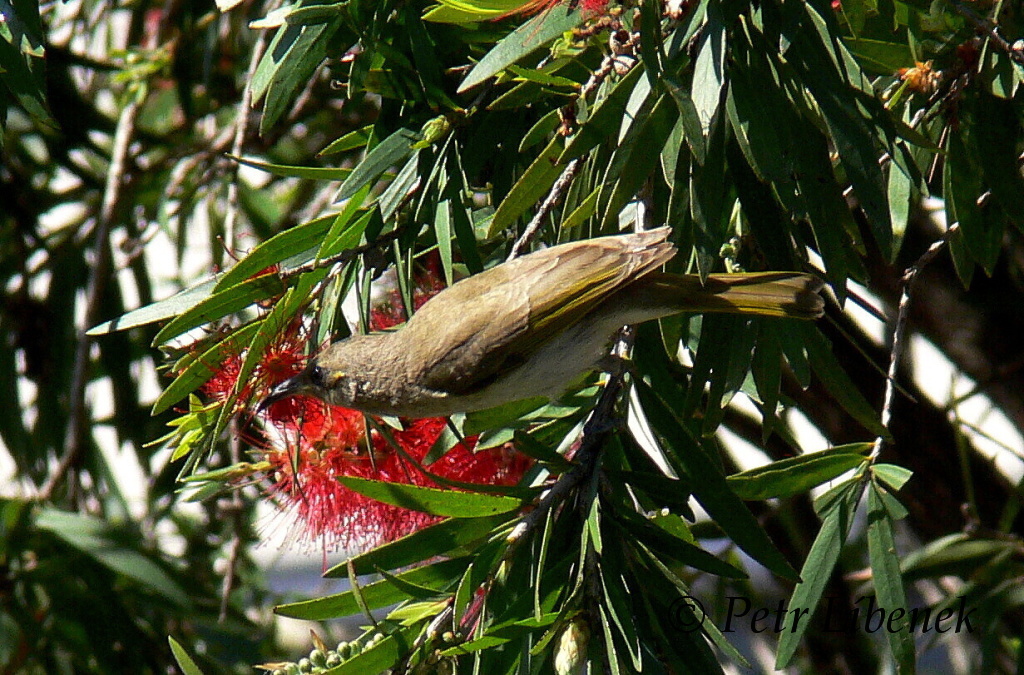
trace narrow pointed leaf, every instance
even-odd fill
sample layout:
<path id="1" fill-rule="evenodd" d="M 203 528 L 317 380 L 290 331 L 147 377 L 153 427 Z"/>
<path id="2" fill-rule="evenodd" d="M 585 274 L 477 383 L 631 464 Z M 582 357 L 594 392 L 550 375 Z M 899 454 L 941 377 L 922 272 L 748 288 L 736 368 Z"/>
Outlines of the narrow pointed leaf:
<path id="1" fill-rule="evenodd" d="M 505 513 L 516 509 L 522 506 L 522 500 L 510 497 L 447 490 L 373 480 L 347 476 L 342 476 L 337 479 L 349 489 L 382 502 L 439 516 L 459 518 L 474 518 Z"/>
<path id="2" fill-rule="evenodd" d="M 869 488 L 868 503 L 868 545 L 873 579 L 879 607 L 884 608 L 887 619 L 885 630 L 896 666 L 896 672 L 902 675 L 915 673 L 914 639 L 910 629 L 907 599 L 900 570 L 900 559 L 896 549 L 892 521 L 882 501 L 880 488 L 872 484 Z"/>
<path id="3" fill-rule="evenodd" d="M 562 34 L 578 25 L 581 19 L 577 10 L 557 5 L 553 10 L 541 14 L 518 28 L 495 45 L 473 68 L 459 87 L 458 92 L 462 93 L 485 81 Z"/>
<path id="4" fill-rule="evenodd" d="M 704 447 L 676 418 L 663 402 L 641 380 L 636 383 L 641 403 L 653 426 L 666 439 L 665 451 L 690 477 L 695 497 L 708 513 L 737 545 L 773 572 L 785 578 L 797 579 L 796 572 L 771 541 L 746 506 L 729 487 L 725 477 L 719 468 L 708 455 Z"/>
<path id="5" fill-rule="evenodd" d="M 379 569 L 393 569 L 409 565 L 444 554 L 456 548 L 464 547 L 486 536 L 495 528 L 510 519 L 510 515 L 503 515 L 468 519 L 448 519 L 354 557 L 350 560 L 354 566 L 357 574 L 366 574 L 375 572 Z M 324 576 L 329 577 L 347 576 L 347 563 L 343 563 L 328 570 Z"/>

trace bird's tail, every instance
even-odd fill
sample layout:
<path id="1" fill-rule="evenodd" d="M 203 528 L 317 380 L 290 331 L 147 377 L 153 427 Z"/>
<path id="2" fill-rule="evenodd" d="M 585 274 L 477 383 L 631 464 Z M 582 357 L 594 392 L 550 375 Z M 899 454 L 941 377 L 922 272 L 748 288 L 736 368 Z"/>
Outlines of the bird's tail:
<path id="1" fill-rule="evenodd" d="M 811 319 L 820 317 L 824 310 L 824 301 L 819 292 L 823 285 L 821 280 L 808 274 L 789 272 L 777 272 L 726 274 L 711 274 L 703 284 L 697 275 L 685 275 L 654 272 L 646 275 L 637 282 L 635 298 L 643 305 L 654 304 L 663 308 L 665 315 L 683 312 L 703 313 L 717 312 Z"/>

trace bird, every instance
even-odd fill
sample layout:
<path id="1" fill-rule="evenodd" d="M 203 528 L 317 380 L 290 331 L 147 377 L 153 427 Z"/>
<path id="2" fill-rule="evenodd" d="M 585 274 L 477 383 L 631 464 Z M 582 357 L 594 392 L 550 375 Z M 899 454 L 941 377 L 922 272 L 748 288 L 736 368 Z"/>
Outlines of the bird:
<path id="1" fill-rule="evenodd" d="M 717 312 L 809 319 L 823 315 L 822 281 L 809 273 L 790 272 L 711 274 L 703 282 L 698 275 L 665 273 L 658 269 L 676 254 L 669 225 L 645 231 L 570 242 L 541 249 L 458 281 L 431 298 L 402 326 L 396 330 L 356 335 L 329 344 L 298 374 L 273 387 L 260 404 L 260 411 L 287 397 L 305 395 L 372 415 L 411 418 L 438 417 L 481 410 L 532 397 L 558 398 L 578 377 L 605 364 L 610 344 L 621 327 L 683 313 Z"/>

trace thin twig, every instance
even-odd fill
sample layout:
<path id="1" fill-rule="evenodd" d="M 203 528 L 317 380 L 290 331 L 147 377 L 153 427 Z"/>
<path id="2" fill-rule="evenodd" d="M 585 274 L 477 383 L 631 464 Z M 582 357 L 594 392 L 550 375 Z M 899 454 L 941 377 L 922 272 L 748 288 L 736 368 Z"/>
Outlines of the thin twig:
<path id="1" fill-rule="evenodd" d="M 240 533 L 244 525 L 244 515 L 245 506 L 239 490 L 231 490 L 232 495 L 227 503 L 219 503 L 217 507 L 221 515 L 227 517 L 230 523 L 231 538 L 228 545 L 226 570 L 222 582 L 218 622 L 223 624 L 227 619 L 229 606 L 230 594 L 236 583 L 238 561 L 243 551 L 244 543 Z M 238 436 L 237 420 L 235 420 L 236 431 L 229 438 L 229 451 L 233 460 L 236 464 L 240 462 L 241 453 L 240 448 L 241 442 Z"/>
<path id="2" fill-rule="evenodd" d="M 912 286 L 920 273 L 947 245 L 950 239 L 959 228 L 959 223 L 953 223 L 947 230 L 943 236 L 932 244 L 903 275 L 901 282 L 902 287 L 897 316 L 893 331 L 893 338 L 880 418 L 882 426 L 888 430 L 892 415 L 892 407 L 895 399 L 897 370 L 906 342 L 904 335 L 908 320 Z M 871 456 L 872 461 L 877 458 L 884 446 L 884 438 L 880 435 L 875 441 Z"/>
<path id="3" fill-rule="evenodd" d="M 226 622 L 231 592 L 236 582 L 238 560 L 243 550 L 242 531 L 244 524 L 244 503 L 240 490 L 233 490 L 228 507 L 231 530 L 231 536 L 228 548 L 227 568 L 222 583 L 218 622 Z M 238 104 L 231 154 L 236 157 L 241 156 L 249 127 L 252 92 L 251 83 L 264 51 L 269 33 L 264 30 L 254 47 L 241 100 Z M 225 245 L 230 253 L 236 246 L 236 225 L 240 208 L 238 177 L 240 164 L 232 160 L 228 175 L 227 205 L 224 226 Z M 236 428 L 234 433 L 229 436 L 228 449 L 232 465 L 238 465 L 242 460 L 237 418 L 232 422 Z"/>
<path id="4" fill-rule="evenodd" d="M 574 490 L 591 476 L 595 468 L 606 437 L 614 427 L 611 423 L 614 412 L 614 407 L 623 384 L 624 373 L 610 375 L 598 402 L 584 426 L 579 447 L 573 458 L 573 468 L 561 476 L 541 499 L 533 510 L 526 514 L 507 537 L 511 549 L 517 543 L 525 540 L 546 519 L 547 513 L 553 506 L 560 503 Z"/>
<path id="5" fill-rule="evenodd" d="M 246 82 L 238 108 L 231 150 L 231 154 L 235 157 L 241 157 L 245 140 L 248 134 L 251 116 L 252 89 L 251 85 L 266 45 L 269 32 L 263 31 L 254 47 L 247 74 Z M 241 164 L 232 160 L 228 171 L 227 210 L 224 223 L 225 240 L 229 249 L 233 249 L 236 243 L 236 234 L 235 229 L 239 211 L 239 194 L 238 175 Z"/>
<path id="6" fill-rule="evenodd" d="M 562 475 L 542 498 L 535 509 L 526 515 L 507 537 L 512 549 L 516 542 L 522 541 L 546 518 L 548 511 L 593 474 L 605 437 L 611 430 L 615 404 L 623 385 L 624 372 L 611 373 L 600 398 L 583 429 L 579 448 L 573 458 L 574 468 Z M 517 256 L 539 226 L 540 219 L 557 204 L 563 192 L 571 182 L 578 168 L 579 157 L 568 164 L 542 204 L 537 214 L 514 245 L 509 260 Z M 615 58 L 614 54 L 607 58 L 581 89 L 581 96 L 587 95 L 613 70 Z M 640 230 L 647 229 L 652 212 L 650 181 L 646 181 L 640 195 L 641 212 L 636 227 Z M 635 331 L 630 327 L 622 327 L 612 351 L 613 355 L 622 358 L 629 352 L 635 339 Z"/>
<path id="7" fill-rule="evenodd" d="M 955 11 L 971 23 L 978 31 L 986 34 L 996 46 L 1007 54 L 1011 59 L 1020 65 L 1024 65 L 1024 50 L 1016 48 L 999 34 L 997 24 L 985 17 L 980 16 L 972 9 L 966 6 L 957 0 L 949 0 Z"/>
<path id="8" fill-rule="evenodd" d="M 617 55 L 612 54 L 605 57 L 598 69 L 592 73 L 588 79 L 580 89 L 577 99 L 586 97 L 600 85 L 614 70 L 618 57 Z M 575 103 L 569 104 L 574 105 Z"/>
<path id="9" fill-rule="evenodd" d="M 397 239 L 404 231 L 404 226 L 400 226 L 389 232 L 379 235 L 374 241 L 345 250 L 334 255 L 315 259 L 293 268 L 279 272 L 279 277 L 285 279 L 337 264 L 347 262 L 353 258 L 388 244 Z"/>
<path id="10" fill-rule="evenodd" d="M 582 159 L 578 157 L 570 161 L 557 179 L 546 197 L 523 232 L 514 243 L 507 260 L 512 260 L 520 255 L 542 226 L 545 219 L 556 206 L 560 203 L 579 170 Z M 602 83 L 614 70 L 616 63 L 617 56 L 613 54 L 606 57 L 598 69 L 592 73 L 588 79 L 580 89 L 577 99 L 586 97 Z M 569 106 L 576 105 L 574 100 Z"/>
<path id="11" fill-rule="evenodd" d="M 50 500 L 59 486 L 67 479 L 71 470 L 79 461 L 85 445 L 87 409 L 85 398 L 92 342 L 86 331 L 99 320 L 102 303 L 111 271 L 112 255 L 109 239 L 112 225 L 120 200 L 128 154 L 135 129 L 139 106 L 132 95 L 120 114 L 114 136 L 110 163 L 108 170 L 95 233 L 94 258 L 88 289 L 85 312 L 78 332 L 69 398 L 69 411 L 64 453 L 38 497 L 44 501 Z"/>
<path id="12" fill-rule="evenodd" d="M 514 244 L 507 260 L 511 260 L 519 256 L 539 230 L 548 214 L 559 204 L 579 169 L 581 159 L 577 157 L 568 163 L 562 173 L 556 181 L 526 228 Z"/>

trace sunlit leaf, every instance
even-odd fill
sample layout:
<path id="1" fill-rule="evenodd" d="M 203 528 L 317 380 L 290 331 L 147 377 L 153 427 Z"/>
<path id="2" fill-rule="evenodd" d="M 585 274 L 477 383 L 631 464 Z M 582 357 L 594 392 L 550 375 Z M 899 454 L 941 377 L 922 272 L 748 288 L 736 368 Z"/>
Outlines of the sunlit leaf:
<path id="1" fill-rule="evenodd" d="M 348 488 L 377 500 L 397 506 L 441 516 L 460 518 L 475 518 L 504 513 L 517 509 L 522 505 L 521 500 L 509 497 L 454 491 L 365 479 L 354 477 L 342 476 L 338 479 Z"/>

